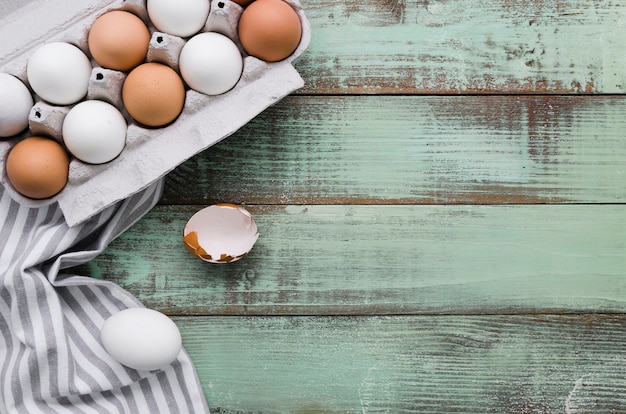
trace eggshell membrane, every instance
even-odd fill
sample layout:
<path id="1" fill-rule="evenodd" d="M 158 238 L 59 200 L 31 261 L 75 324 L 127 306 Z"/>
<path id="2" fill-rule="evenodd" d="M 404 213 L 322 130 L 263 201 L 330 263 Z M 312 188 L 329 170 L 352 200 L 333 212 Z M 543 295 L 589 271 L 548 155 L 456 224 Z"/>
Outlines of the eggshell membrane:
<path id="1" fill-rule="evenodd" d="M 51 197 L 60 192 L 67 183 L 69 170 L 69 156 L 61 145 L 52 139 L 38 136 L 33 136 L 18 142 L 10 151 L 6 161 L 6 171 L 7 177 L 15 189 L 24 196 L 36 199 L 43 199 Z"/>
<path id="2" fill-rule="evenodd" d="M 106 13 L 97 18 L 89 30 L 88 41 L 88 48 L 95 61 L 101 66 L 105 68 L 123 71 L 128 71 L 142 63 L 147 55 L 151 34 L 144 22 L 137 16 L 127 11 L 115 10 Z"/>
<path id="3" fill-rule="evenodd" d="M 183 110 L 185 98 L 185 89 L 182 79 L 173 69 L 166 65 L 158 63 L 151 62 L 142 64 L 131 71 L 124 82 L 122 89 L 122 100 L 127 111 L 134 120 L 146 126 L 155 127 L 163 126 L 175 120 Z"/>
<path id="4" fill-rule="evenodd" d="M 0 137 L 4 138 L 13 136 L 25 130 L 28 126 L 28 120 L 30 111 L 34 103 L 32 96 L 29 90 L 23 82 L 14 76 L 4 73 L 0 73 Z"/>
<path id="5" fill-rule="evenodd" d="M 106 351 L 118 362 L 133 369 L 149 371 L 166 368 L 177 358 L 182 346 L 182 341 L 180 332 L 174 322 L 167 316 L 155 310 L 144 308 L 129 308 L 116 313 L 107 319 L 101 329 L 100 334 L 102 343 Z"/>
<path id="6" fill-rule="evenodd" d="M 238 32 L 240 42 L 245 51 L 250 55 L 268 62 L 280 61 L 291 55 L 298 47 L 302 34 L 302 24 L 296 11 L 288 4 L 282 0 L 256 0 L 244 9 L 239 21 Z"/>
<path id="7" fill-rule="evenodd" d="M 189 219 L 183 231 L 183 242 L 190 253 L 204 261 L 214 263 L 229 263 L 240 259 L 249 253 L 259 236 L 257 227 L 250 213 L 243 208 L 232 204 L 217 204 L 200 210 Z"/>

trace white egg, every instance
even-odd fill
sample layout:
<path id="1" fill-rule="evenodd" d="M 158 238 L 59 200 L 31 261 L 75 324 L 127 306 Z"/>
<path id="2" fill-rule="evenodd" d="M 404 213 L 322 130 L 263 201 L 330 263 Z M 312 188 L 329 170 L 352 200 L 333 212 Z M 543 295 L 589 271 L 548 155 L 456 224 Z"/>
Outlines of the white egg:
<path id="1" fill-rule="evenodd" d="M 239 50 L 233 41 L 221 34 L 214 32 L 205 32 L 192 37 L 185 45 L 181 51 L 179 59 L 179 66 L 182 77 L 191 88 L 199 92 L 209 95 L 218 95 L 226 92 L 233 88 L 240 79 L 243 69 L 243 59 Z"/>
<path id="2" fill-rule="evenodd" d="M 194 214 L 187 223 L 183 231 L 183 242 L 187 249 L 195 256 L 205 261 L 213 263 L 226 263 L 236 261 L 247 255 L 254 245 L 259 236 L 257 227 L 250 213 L 243 208 L 232 204 L 218 204 L 204 208 Z"/>
<path id="3" fill-rule="evenodd" d="M 197 33 L 203 28 L 207 20 L 210 9 L 210 0 L 147 0 L 147 11 L 151 21 L 158 30 L 165 33 L 181 37 L 187 37 Z"/>
<path id="4" fill-rule="evenodd" d="M 69 105 L 77 102 L 86 96 L 92 68 L 89 58 L 76 46 L 63 42 L 52 42 L 39 47 L 31 56 L 27 64 L 27 76 L 29 84 L 35 93 L 50 103 L 60 105 Z"/>
<path id="5" fill-rule="evenodd" d="M 116 313 L 106 320 L 101 330 L 101 341 L 106 351 L 118 362 L 133 369 L 150 371 L 165 368 L 176 359 L 182 347 L 182 341 L 180 333 L 175 323 L 167 316 L 155 310 L 144 308 L 129 308 Z"/>
<path id="6" fill-rule="evenodd" d="M 32 96 L 29 90 L 23 82 L 14 76 L 4 73 L 0 73 L 0 137 L 10 137 L 24 131 L 28 126 L 28 120 L 30 111 L 34 104 Z"/>
<path id="7" fill-rule="evenodd" d="M 62 132 L 63 140 L 70 153 L 84 162 L 92 164 L 101 164 L 111 161 L 119 155 L 125 146 L 127 130 L 127 123 L 120 111 L 114 106 L 103 101 L 95 100 L 88 100 L 78 104 L 70 110 L 63 121 Z"/>

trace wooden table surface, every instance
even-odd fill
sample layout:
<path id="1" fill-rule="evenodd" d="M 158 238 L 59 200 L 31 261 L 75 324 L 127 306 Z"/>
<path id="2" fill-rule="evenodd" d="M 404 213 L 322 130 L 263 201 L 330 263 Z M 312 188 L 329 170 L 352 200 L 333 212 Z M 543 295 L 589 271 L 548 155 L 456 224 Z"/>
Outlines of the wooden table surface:
<path id="1" fill-rule="evenodd" d="M 231 137 L 190 160 L 168 175 L 162 202 L 84 269 L 89 274 L 116 282 L 138 297 L 145 305 L 171 315 L 182 332 L 184 345 L 195 363 L 213 413 L 625 413 L 626 404 L 626 2 L 605 0 L 533 1 L 503 0 L 302 0 L 313 30 L 311 46 L 295 63 L 307 86 L 267 110 Z M 242 204 L 253 214 L 261 233 L 249 257 L 227 265 L 210 265 L 193 258 L 182 245 L 181 231 L 190 216 L 205 206 L 222 202 Z"/>

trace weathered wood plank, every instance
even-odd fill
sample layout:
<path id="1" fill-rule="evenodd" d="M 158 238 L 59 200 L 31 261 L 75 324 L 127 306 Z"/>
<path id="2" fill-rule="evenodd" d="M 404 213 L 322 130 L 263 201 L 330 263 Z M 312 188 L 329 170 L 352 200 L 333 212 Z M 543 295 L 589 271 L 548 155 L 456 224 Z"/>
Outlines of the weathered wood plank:
<path id="1" fill-rule="evenodd" d="M 303 4 L 313 29 L 312 43 L 306 53 L 295 64 L 307 83 L 303 93 L 506 93 L 623 93 L 626 89 L 626 57 L 623 52 L 626 47 L 623 24 L 626 14 L 626 6 L 623 2 L 574 0 L 567 1 L 463 0 L 377 0 L 313 1 L 303 0 Z"/>
<path id="2" fill-rule="evenodd" d="M 474 317 L 461 316 L 421 317 L 239 317 L 175 318 L 183 333 L 183 343 L 195 363 L 210 406 L 217 413 L 402 413 L 567 413 L 626 413 L 626 349 L 623 344 L 626 333 L 625 316 L 514 316 Z"/>
<path id="3" fill-rule="evenodd" d="M 378 97 L 291 97 L 266 111 L 233 136 L 186 162 L 167 176 L 163 204 L 210 204 L 220 202 L 263 204 L 408 204 L 451 203 L 471 204 L 573 202 L 624 202 L 626 198 L 626 98 L 619 96 L 540 96 Z"/>
<path id="4" fill-rule="evenodd" d="M 115 282 L 132 292 L 147 306 L 175 314 L 237 315 L 254 314 L 266 315 L 471 313 L 548 312 L 626 312 L 626 205 L 453 206 L 248 206 L 259 227 L 260 238 L 248 257 L 228 265 L 211 265 L 196 259 L 187 252 L 181 241 L 183 225 L 200 206 L 159 206 L 106 249 L 104 253 L 79 271 Z"/>

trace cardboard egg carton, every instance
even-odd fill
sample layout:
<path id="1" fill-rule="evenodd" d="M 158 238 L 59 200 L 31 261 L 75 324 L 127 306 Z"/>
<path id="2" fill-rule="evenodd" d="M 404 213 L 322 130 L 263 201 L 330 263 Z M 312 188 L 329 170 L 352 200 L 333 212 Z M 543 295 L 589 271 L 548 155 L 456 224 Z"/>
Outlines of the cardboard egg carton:
<path id="1" fill-rule="evenodd" d="M 86 99 L 98 99 L 107 101 L 118 107 L 127 118 L 128 125 L 126 145 L 121 154 L 111 162 L 99 165 L 87 164 L 72 157 L 68 183 L 60 193 L 48 199 L 38 200 L 27 198 L 15 191 L 6 177 L 5 160 L 9 151 L 18 140 L 33 135 L 44 135 L 62 142 L 61 127 L 65 116 L 71 107 L 51 105 L 34 95 L 35 103 L 29 118 L 29 130 L 18 136 L 0 141 L 0 181 L 13 198 L 22 204 L 33 207 L 58 203 L 69 226 L 80 223 L 110 205 L 139 191 L 165 175 L 184 161 L 231 135 L 268 107 L 305 84 L 291 62 L 307 49 L 311 36 L 310 25 L 298 0 L 283 0 L 296 10 L 302 23 L 302 37 L 299 46 L 291 56 L 280 62 L 267 63 L 244 53 L 237 38 L 237 24 L 243 8 L 230 0 L 212 0 L 210 14 L 202 31 L 214 31 L 226 35 L 238 45 L 244 57 L 244 68 L 241 78 L 234 88 L 222 95 L 208 96 L 187 88 L 184 109 L 175 122 L 162 128 L 145 128 L 133 122 L 124 109 L 121 100 L 121 86 L 127 74 L 99 67 L 92 59 L 93 70 Z M 45 43 L 60 41 L 76 45 L 88 55 L 87 39 L 89 30 L 96 18 L 108 11 L 121 10 L 133 12 L 147 23 L 152 35 L 146 61 L 165 63 L 178 71 L 178 54 L 187 40 L 157 31 L 149 21 L 144 0 L 37 0 L 0 18 L 0 71 L 14 75 L 28 85 L 26 70 L 28 60 L 33 52 Z"/>

